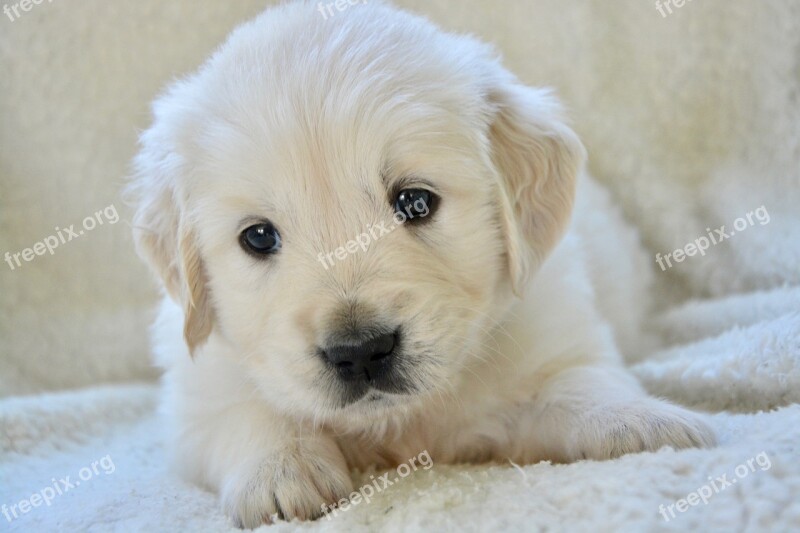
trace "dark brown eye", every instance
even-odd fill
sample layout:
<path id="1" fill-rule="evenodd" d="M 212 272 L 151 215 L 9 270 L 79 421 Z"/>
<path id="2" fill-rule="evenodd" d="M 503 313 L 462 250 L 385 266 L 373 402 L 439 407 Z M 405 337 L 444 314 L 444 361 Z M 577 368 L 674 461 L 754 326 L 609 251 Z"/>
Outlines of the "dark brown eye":
<path id="1" fill-rule="evenodd" d="M 411 221 L 420 221 L 431 214 L 434 209 L 435 209 L 438 197 L 429 190 L 421 189 L 404 189 L 399 192 L 396 197 L 394 206 L 395 212 L 402 215 Z"/>
<path id="2" fill-rule="evenodd" d="M 264 256 L 276 253 L 281 247 L 281 238 L 279 232 L 269 221 L 250 226 L 243 231 L 240 236 L 240 244 L 247 252 L 257 255 Z"/>

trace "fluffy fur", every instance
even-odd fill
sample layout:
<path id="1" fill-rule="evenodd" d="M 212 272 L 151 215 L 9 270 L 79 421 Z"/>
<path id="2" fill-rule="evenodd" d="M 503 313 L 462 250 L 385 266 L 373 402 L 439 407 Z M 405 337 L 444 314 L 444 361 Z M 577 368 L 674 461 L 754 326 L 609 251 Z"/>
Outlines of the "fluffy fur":
<path id="1" fill-rule="evenodd" d="M 138 250 L 162 280 L 167 294 L 156 328 L 155 350 L 166 371 L 167 409 L 173 416 L 175 462 L 188 477 L 219 491 L 225 510 L 242 526 L 255 527 L 275 514 L 306 519 L 351 492 L 350 468 L 396 465 L 427 449 L 435 462 L 605 459 L 643 450 L 711 445 L 715 438 L 700 416 L 648 396 L 623 368 L 614 335 L 630 349 L 637 308 L 624 299 L 632 290 L 596 295 L 593 280 L 607 272 L 629 272 L 636 263 L 615 241 L 630 238 L 614 213 L 596 214 L 606 204 L 583 173 L 585 153 L 551 93 L 526 87 L 500 65 L 492 49 L 470 38 L 445 34 L 423 20 L 376 3 L 356 7 L 325 20 L 313 4 L 300 2 L 274 8 L 237 30 L 196 75 L 177 83 L 155 103 L 155 124 L 142 136 L 133 190 L 137 204 L 135 231 Z M 398 365 L 411 387 L 407 393 L 376 392 L 349 403 L 316 351 L 344 323 L 365 327 L 377 322 L 403 327 L 403 348 Z M 442 203 L 424 227 L 401 227 L 327 270 L 316 258 L 346 243 L 370 224 L 392 219 L 389 190 L 423 181 L 437 191 Z M 241 249 L 237 237 L 250 220 L 269 218 L 282 232 L 283 248 L 267 261 L 256 260 Z M 570 216 L 578 182 L 584 195 L 570 231 Z M 583 213 L 601 221 L 588 227 L 580 222 Z"/>

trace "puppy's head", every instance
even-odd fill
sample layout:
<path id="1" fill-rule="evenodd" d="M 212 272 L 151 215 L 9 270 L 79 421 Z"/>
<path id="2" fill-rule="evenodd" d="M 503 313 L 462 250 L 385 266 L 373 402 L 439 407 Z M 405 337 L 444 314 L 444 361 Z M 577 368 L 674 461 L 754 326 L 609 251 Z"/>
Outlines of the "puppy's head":
<path id="1" fill-rule="evenodd" d="M 557 241 L 569 220 L 575 181 L 585 154 L 579 140 L 561 121 L 558 103 L 546 92 L 526 88 L 500 66 L 490 49 L 470 39 L 442 33 L 423 20 L 379 5 L 357 6 L 326 20 L 309 4 L 295 4 L 271 10 L 238 30 L 198 74 L 174 85 L 154 106 L 155 122 L 142 137 L 134 186 L 138 207 L 135 220 L 137 247 L 185 311 L 185 340 L 198 358 L 210 334 L 227 344 L 270 403 L 292 413 L 322 419 L 346 414 L 356 420 L 397 407 L 424 404 L 425 399 L 457 384 L 465 361 L 477 354 L 485 336 Z"/>

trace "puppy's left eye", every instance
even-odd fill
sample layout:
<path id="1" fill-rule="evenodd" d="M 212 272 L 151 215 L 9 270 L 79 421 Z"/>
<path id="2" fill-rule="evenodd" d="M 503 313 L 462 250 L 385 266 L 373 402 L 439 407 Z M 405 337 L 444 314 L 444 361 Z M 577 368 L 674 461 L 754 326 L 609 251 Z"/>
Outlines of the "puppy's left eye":
<path id="1" fill-rule="evenodd" d="M 396 212 L 401 214 L 411 220 L 417 220 L 429 216 L 434 209 L 438 198 L 435 194 L 428 190 L 422 189 L 404 189 L 399 192 L 396 197 L 394 207 Z"/>
<path id="2" fill-rule="evenodd" d="M 259 224 L 253 225 L 245 229 L 240 236 L 240 245 L 249 253 L 261 256 L 272 254 L 278 251 L 281 247 L 281 239 L 280 234 L 276 228 L 269 222 L 265 222 Z"/>

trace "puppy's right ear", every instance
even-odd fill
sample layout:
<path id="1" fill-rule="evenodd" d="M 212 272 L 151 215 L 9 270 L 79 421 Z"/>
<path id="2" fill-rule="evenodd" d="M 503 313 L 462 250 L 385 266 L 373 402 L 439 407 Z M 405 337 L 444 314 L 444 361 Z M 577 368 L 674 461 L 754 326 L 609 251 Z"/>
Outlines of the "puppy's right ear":
<path id="1" fill-rule="evenodd" d="M 514 79 L 507 79 L 490 91 L 489 99 L 495 109 L 495 117 L 490 129 L 492 156 L 500 178 L 500 196 L 511 282 L 515 293 L 522 294 L 526 283 L 561 237 L 569 223 L 578 173 L 582 171 L 586 153 L 579 139 L 561 118 L 561 106 L 548 91 L 534 89 L 524 86 Z"/>
<path id="2" fill-rule="evenodd" d="M 161 280 L 169 296 L 184 307 L 184 337 L 191 353 L 208 338 L 213 326 L 213 314 L 204 264 L 181 197 L 177 188 L 178 178 L 186 172 L 185 166 L 180 156 L 169 148 L 172 144 L 169 139 L 165 139 L 156 125 L 144 133 L 140 139 L 141 149 L 135 160 L 135 175 L 127 191 L 135 207 L 133 230 L 137 251 Z"/>

